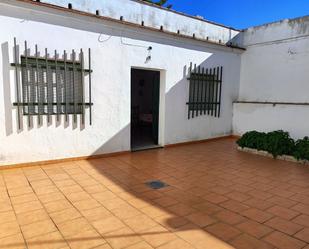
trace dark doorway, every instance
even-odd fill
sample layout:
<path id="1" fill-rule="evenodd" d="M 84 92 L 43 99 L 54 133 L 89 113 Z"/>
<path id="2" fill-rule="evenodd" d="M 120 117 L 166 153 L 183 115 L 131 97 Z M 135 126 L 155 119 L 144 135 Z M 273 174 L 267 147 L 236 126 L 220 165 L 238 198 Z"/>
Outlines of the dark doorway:
<path id="1" fill-rule="evenodd" d="M 131 69 L 131 147 L 132 151 L 137 150 L 153 148 L 158 146 L 158 139 L 159 117 L 159 100 L 160 78 L 160 72 L 156 71 L 145 70 L 137 69 Z"/>

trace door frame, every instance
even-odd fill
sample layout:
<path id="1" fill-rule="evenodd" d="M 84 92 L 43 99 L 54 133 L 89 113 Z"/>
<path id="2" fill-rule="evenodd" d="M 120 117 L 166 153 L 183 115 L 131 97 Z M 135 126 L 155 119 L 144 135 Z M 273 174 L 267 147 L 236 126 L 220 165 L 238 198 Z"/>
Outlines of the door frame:
<path id="1" fill-rule="evenodd" d="M 132 98 L 131 94 L 132 90 L 131 80 L 132 82 L 132 69 L 142 70 L 155 71 L 160 73 L 159 86 L 159 100 L 158 127 L 158 146 L 163 147 L 164 147 L 165 143 L 165 138 L 164 134 L 165 128 L 165 99 L 166 79 L 166 70 L 162 69 L 154 68 L 149 68 L 136 66 L 132 66 L 131 68 L 130 66 L 130 132 L 131 130 L 131 119 L 132 115 L 131 110 Z M 131 143 L 131 131 L 130 133 L 130 145 Z"/>

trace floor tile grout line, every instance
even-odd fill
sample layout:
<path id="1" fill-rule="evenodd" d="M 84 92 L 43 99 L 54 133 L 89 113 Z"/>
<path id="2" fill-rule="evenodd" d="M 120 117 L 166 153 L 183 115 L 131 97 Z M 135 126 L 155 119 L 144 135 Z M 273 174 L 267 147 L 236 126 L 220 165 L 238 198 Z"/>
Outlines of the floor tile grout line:
<path id="1" fill-rule="evenodd" d="M 45 207 L 44 203 L 42 202 L 41 201 L 39 197 L 38 198 L 38 199 L 46 212 L 49 217 L 54 224 L 57 229 L 61 235 L 65 242 L 66 241 L 67 241 L 63 236 L 60 230 L 57 225 L 54 221 Z M 65 198 L 66 200 L 70 202 L 70 203 L 70 205 L 71 203 L 74 208 L 74 206 L 70 201 L 70 200 L 67 199 L 65 195 L 58 187 L 54 182 L 54 180 L 50 178 L 50 177 L 42 167 L 40 167 L 44 172 L 47 176 L 49 180 L 53 183 L 54 187 L 56 187 L 59 191 Z M 76 209 L 76 211 L 80 211 L 78 210 Z M 75 181 L 74 178 L 73 181 Z M 70 248 L 69 244 L 68 245 Z M 34 191 L 35 193 L 35 190 Z"/>
<path id="2" fill-rule="evenodd" d="M 63 194 L 65 198 L 76 210 L 81 216 L 82 217 L 87 220 L 87 222 L 91 227 L 95 231 L 96 231 L 105 242 L 105 243 L 109 244 L 109 242 L 105 239 L 104 238 L 101 234 L 92 224 L 80 211 L 80 210 L 75 207 L 74 205 L 67 197 L 58 187 L 46 172 L 47 175 L 53 183 L 58 190 Z M 60 230 L 53 220 L 52 220 L 55 225 L 58 229 L 59 232 L 67 243 L 69 247 L 71 248 L 68 242 L 67 241 L 67 239 L 65 239 L 63 234 L 62 234 Z M 75 179 L 71 179 L 77 184 L 83 189 L 83 188 Z M 76 166 L 80 168 L 79 164 L 78 166 L 77 164 Z M 99 204 L 102 206 L 100 202 Z M 71 178 L 71 175 L 69 175 L 70 177 Z M 50 217 L 51 219 L 53 218 L 51 217 Z M 77 217 L 76 219 L 78 219 Z"/>
<path id="3" fill-rule="evenodd" d="M 145 215 L 150 219 L 155 222 L 157 226 L 162 226 L 161 224 L 156 221 L 151 217 L 150 217 L 144 213 L 142 211 L 142 215 Z M 132 207 L 136 209 L 138 208 L 136 208 L 129 203 L 126 201 L 128 200 L 124 200 L 124 201 L 130 205 Z M 173 232 L 172 232 L 174 235 L 178 237 L 178 239 L 181 239 L 184 240 L 178 236 L 178 235 Z M 172 241 L 168 241 L 168 242 L 161 244 L 160 246 L 164 245 L 171 242 Z M 139 231 L 137 234 L 138 236 L 142 236 Z M 136 216 L 130 218 L 133 218 L 138 216 L 140 215 L 136 215 Z M 126 226 L 128 225 L 126 224 L 125 224 Z M 123 222 L 122 219 L 121 221 Z M 149 229 L 144 229 L 147 230 Z M 119 196 L 118 198 L 120 198 Z M 168 229 L 167 231 L 169 231 Z M 190 242 L 189 244 L 191 244 Z"/>
<path id="4" fill-rule="evenodd" d="M 190 181 L 194 179 L 194 174 L 190 174 L 188 177 L 184 176 L 180 176 L 181 180 L 181 184 L 185 184 L 185 187 L 181 188 L 179 189 L 188 191 L 188 188 L 186 186 Z M 220 167 L 219 166 L 219 170 L 214 173 L 213 176 L 219 179 L 225 179 L 224 177 L 220 178 L 219 175 L 222 174 L 226 174 L 228 170 L 221 170 L 224 168 Z M 256 174 L 258 169 L 257 166 L 255 166 L 250 168 L 250 170 L 245 170 L 243 171 L 244 175 L 247 173 L 252 174 Z M 270 199 L 273 197 L 277 197 L 284 198 L 287 200 L 291 200 L 290 197 L 286 197 L 282 196 L 279 191 L 279 196 L 276 192 L 273 196 L 268 199 Z M 293 210 L 292 208 L 299 204 L 304 204 L 294 200 L 296 204 L 291 207 L 287 207 L 279 205 L 281 207 Z M 220 207 L 224 210 L 227 210 L 241 215 L 241 212 L 236 212 L 222 207 L 218 204 L 214 203 L 214 205 Z M 141 168 L 137 167 L 136 170 L 141 170 L 141 174 L 145 174 L 147 167 Z M 288 182 L 293 180 L 288 180 L 288 178 L 284 178 L 285 176 L 284 176 L 280 178 L 280 182 Z M 118 190 L 114 191 L 111 187 L 111 189 L 108 189 L 113 192 L 118 198 L 122 198 L 119 195 Z M 296 218 L 302 214 L 304 214 L 302 212 L 295 210 L 294 211 L 299 213 L 298 215 L 294 217 L 289 220 L 290 221 L 295 218 Z M 89 174 L 89 176 L 93 178 L 96 182 L 99 182 L 99 179 L 95 178 L 94 174 Z M 127 170 L 122 169 L 121 166 L 117 169 L 125 173 L 126 174 L 128 174 Z M 74 179 L 74 181 L 84 190 L 85 190 L 79 182 L 79 180 Z M 117 179 L 116 177 L 117 182 L 121 183 L 122 185 L 122 177 L 118 177 Z M 183 169 L 184 175 L 188 172 L 188 170 L 184 170 L 185 166 L 180 168 Z M 234 166 L 232 167 L 227 167 L 230 169 L 238 169 L 239 167 Z M 272 189 L 276 188 L 278 185 L 277 181 L 273 186 L 274 186 Z M 169 196 L 164 192 L 159 192 L 164 196 Z M 114 172 L 107 177 L 109 177 L 110 176 L 115 176 L 116 172 L 115 171 L 115 175 Z M 129 205 L 128 200 L 124 198 L 123 200 Z M 248 220 L 253 221 L 259 223 L 259 222 L 255 220 L 248 218 Z M 240 201 L 234 200 L 239 203 L 246 204 L 242 201 Z M 164 172 L 163 176 L 163 177 L 167 177 L 166 176 L 164 176 L 165 173 L 168 177 L 168 173 Z M 88 168 L 84 167 L 81 169 L 84 171 Z M 139 174 L 135 174 L 138 179 L 142 179 L 143 178 L 138 178 Z M 71 176 L 71 174 L 66 171 L 66 175 L 67 174 Z M 258 177 L 264 177 L 260 173 Z M 255 208 L 257 207 L 252 207 L 251 205 L 247 205 L 251 208 Z M 165 209 L 165 207 L 159 207 L 157 208 Z M 258 209 L 263 212 L 267 212 L 265 210 L 261 210 L 257 208 Z M 140 209 L 133 206 L 133 208 L 134 208 L 138 210 Z M 126 189 L 122 192 L 127 192 L 128 190 Z M 56 181 L 52 180 L 54 186 L 55 182 Z M 231 158 L 230 162 L 233 163 L 233 161 Z M 293 192 L 297 191 L 296 187 Z M 277 217 L 275 214 L 272 218 Z M 276 231 L 280 231 L 276 229 L 272 231 Z M 281 191 L 283 191 L 287 190 L 286 188 Z M 294 237 L 289 235 L 287 235 L 292 238 Z M 112 182 L 116 179 L 113 178 Z M 56 186 L 58 190 L 60 188 Z M 257 190 L 259 189 L 257 188 L 253 188 Z M 265 192 L 269 192 L 266 189 Z M 64 195 L 66 199 L 66 194 L 64 194 Z M 268 221 L 264 221 L 265 224 Z M 268 207 L 267 209 L 271 208 L 272 207 Z M 190 166 L 188 169 L 192 168 Z M 152 204 L 157 205 L 157 204 L 152 203 Z M 293 186 L 297 186 L 299 185 L 295 185 Z M 231 200 L 233 199 L 227 198 Z M 254 178 L 254 175 L 253 177 L 250 178 Z M 216 212 L 212 213 L 215 214 Z M 143 161 L 146 162 L 148 161 Z M 295 178 L 294 176 L 293 179 Z M 178 185 L 177 188 L 178 190 Z M 296 194 L 292 195 L 293 196 Z M 149 201 L 148 199 L 147 202 Z"/>
<path id="5" fill-rule="evenodd" d="M 60 231 L 58 227 L 50 215 L 44 204 L 40 199 L 38 195 L 36 194 L 36 195 L 38 199 L 38 200 L 42 206 L 49 218 L 54 225 L 57 230 L 61 236 L 62 238 L 66 243 L 69 248 L 71 248 L 69 244 L 68 244 Z M 33 190 L 34 194 L 35 193 L 37 192 L 35 190 L 31 184 L 31 183 L 27 177 L 27 180 L 29 184 Z M 37 166 L 40 168 L 41 168 L 51 181 L 54 183 L 49 177 L 48 175 L 41 166 Z M 31 239 L 44 235 L 46 234 L 42 234 L 42 235 L 32 237 Z M 56 231 L 51 231 L 53 232 L 45 233 L 48 234 Z M 28 242 L 27 243 L 28 245 Z"/>
<path id="6" fill-rule="evenodd" d="M 294 238 L 298 240 L 303 241 L 303 242 L 308 244 L 309 246 L 309 243 L 306 241 L 300 238 L 293 236 L 300 232 L 306 229 L 306 227 L 303 227 L 303 228 L 291 236 Z"/>
<path id="7" fill-rule="evenodd" d="M 11 200 L 9 192 L 7 186 L 5 179 L 4 178 L 4 183 L 6 188 L 7 194 L 9 198 L 11 206 L 15 216 L 16 221 L 19 227 L 20 232 L 23 238 L 24 244 L 26 247 L 27 248 L 28 248 L 28 244 L 27 243 L 23 232 L 21 228 L 21 226 L 18 220 L 16 212 Z"/>

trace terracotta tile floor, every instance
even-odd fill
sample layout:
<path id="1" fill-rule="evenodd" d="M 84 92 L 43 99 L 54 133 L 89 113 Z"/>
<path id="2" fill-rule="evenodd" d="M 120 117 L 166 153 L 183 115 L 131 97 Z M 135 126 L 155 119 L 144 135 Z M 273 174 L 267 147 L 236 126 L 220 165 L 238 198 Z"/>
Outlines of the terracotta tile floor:
<path id="1" fill-rule="evenodd" d="M 203 249 L 218 249 L 237 248 L 241 249 L 268 248 L 288 249 L 309 248 L 309 168 L 295 164 L 261 157 L 236 151 L 233 138 L 204 143 L 159 150 L 148 151 L 108 158 L 0 171 L 0 248 L 116 248 L 145 249 L 149 248 L 172 249 L 198 248 Z M 160 190 L 152 190 L 143 183 L 156 179 L 166 182 L 169 186 Z"/>

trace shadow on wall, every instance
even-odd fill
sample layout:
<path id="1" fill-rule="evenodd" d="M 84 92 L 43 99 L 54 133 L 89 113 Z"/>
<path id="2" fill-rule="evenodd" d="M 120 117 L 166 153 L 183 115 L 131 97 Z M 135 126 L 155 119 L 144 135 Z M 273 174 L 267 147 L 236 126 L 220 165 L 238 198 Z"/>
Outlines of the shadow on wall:
<path id="1" fill-rule="evenodd" d="M 209 124 L 213 122 L 220 122 L 219 118 L 203 114 L 196 118 L 188 119 L 188 107 L 187 103 L 189 98 L 189 66 L 185 65 L 183 68 L 183 78 L 179 81 L 165 94 L 165 121 L 170 123 L 170 126 L 173 130 L 165 130 L 165 134 L 169 133 L 169 137 L 172 137 L 174 140 L 170 142 L 165 140 L 165 144 L 175 143 L 180 142 L 198 140 L 209 138 L 211 136 L 227 135 L 225 134 L 217 133 L 213 134 L 211 133 Z M 123 144 L 125 140 L 130 146 L 130 137 L 127 135 L 131 133 L 131 127 L 129 123 L 110 138 L 99 148 L 94 151 L 91 155 L 99 155 L 109 153 L 112 151 L 128 151 L 127 144 Z M 220 66 L 219 61 L 216 57 L 216 55 L 212 54 L 203 62 L 198 66 L 207 68 Z M 201 128 L 203 129 L 202 133 L 196 134 L 196 129 L 191 127 L 192 123 L 201 123 L 201 121 L 207 123 Z M 189 134 L 187 138 L 182 138 L 178 142 L 176 138 L 182 134 Z M 174 115 L 166 115 L 168 113 L 172 113 Z M 183 125 L 171 125 L 172 124 L 181 124 Z"/>
<path id="2" fill-rule="evenodd" d="M 183 68 L 183 78 L 166 92 L 165 109 L 166 113 L 171 113 L 174 115 L 166 115 L 166 127 L 165 134 L 168 134 L 165 143 L 168 144 L 205 139 L 207 138 L 223 136 L 232 134 L 232 103 L 237 99 L 238 89 L 233 83 L 237 79 L 233 79 L 233 76 L 226 79 L 225 75 L 234 74 L 238 72 L 233 71 L 233 65 L 230 65 L 228 61 L 224 59 L 223 55 L 213 53 L 204 61 L 196 66 L 207 69 L 223 66 L 223 77 L 221 97 L 221 112 L 220 117 L 216 117 L 206 113 L 206 114 L 198 112 L 198 117 L 196 113 L 193 119 L 192 116 L 188 120 L 188 112 L 189 106 L 185 103 L 189 102 L 189 91 L 190 83 L 188 79 L 189 75 L 189 65 L 185 65 Z M 185 134 L 187 137 L 183 137 L 179 140 L 181 134 Z M 182 124 L 180 125 L 174 125 L 176 124 Z"/>
<path id="3" fill-rule="evenodd" d="M 95 152 L 93 152 L 91 156 L 99 155 L 103 155 L 111 152 L 112 151 L 119 152 L 123 151 L 124 152 L 128 151 L 128 146 L 130 146 L 130 138 L 128 137 L 128 133 L 129 135 L 131 131 L 130 123 L 123 128 L 106 141 L 101 147 L 96 149 Z"/>
<path id="4" fill-rule="evenodd" d="M 6 132 L 6 136 L 12 135 L 13 131 L 13 120 L 12 113 L 14 108 L 13 106 L 13 102 L 11 98 L 10 76 L 10 71 L 9 50 L 9 46 L 8 42 L 6 42 L 1 45 L 2 55 L 2 66 L 3 76 L 2 74 L 3 80 L 3 92 L 4 110 L 5 126 Z"/>

